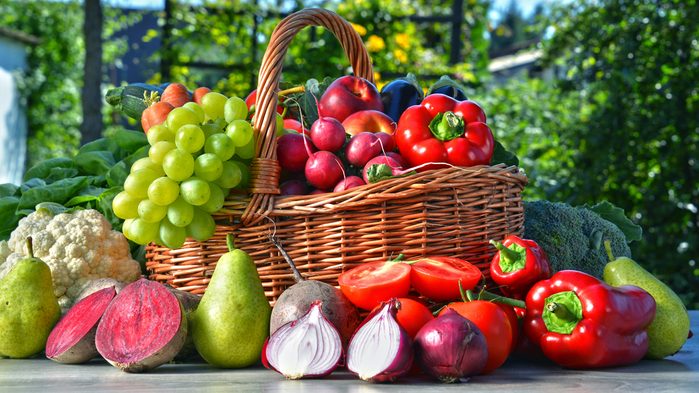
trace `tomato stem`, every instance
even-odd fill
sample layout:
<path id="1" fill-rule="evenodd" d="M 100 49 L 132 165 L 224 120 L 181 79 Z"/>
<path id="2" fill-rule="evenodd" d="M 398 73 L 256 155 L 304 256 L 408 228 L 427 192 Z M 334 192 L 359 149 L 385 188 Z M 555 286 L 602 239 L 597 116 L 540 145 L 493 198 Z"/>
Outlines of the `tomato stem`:
<path id="1" fill-rule="evenodd" d="M 387 262 L 400 262 L 404 259 L 405 255 L 401 253 L 396 258 L 387 260 Z M 411 263 L 407 262 L 405 262 L 409 264 Z M 413 261 L 412 263 L 414 263 Z"/>

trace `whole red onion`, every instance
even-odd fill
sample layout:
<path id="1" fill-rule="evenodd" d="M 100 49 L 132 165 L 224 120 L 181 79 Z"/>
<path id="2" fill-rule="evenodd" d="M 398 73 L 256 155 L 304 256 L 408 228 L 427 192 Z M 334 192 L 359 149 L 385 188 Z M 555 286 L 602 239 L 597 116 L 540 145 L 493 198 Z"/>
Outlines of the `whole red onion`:
<path id="1" fill-rule="evenodd" d="M 450 309 L 442 315 L 424 325 L 417 334 L 415 340 L 415 356 L 422 369 L 428 374 L 446 383 L 456 382 L 463 378 L 478 374 L 485 366 L 488 356 L 486 339 L 476 324 Z"/>

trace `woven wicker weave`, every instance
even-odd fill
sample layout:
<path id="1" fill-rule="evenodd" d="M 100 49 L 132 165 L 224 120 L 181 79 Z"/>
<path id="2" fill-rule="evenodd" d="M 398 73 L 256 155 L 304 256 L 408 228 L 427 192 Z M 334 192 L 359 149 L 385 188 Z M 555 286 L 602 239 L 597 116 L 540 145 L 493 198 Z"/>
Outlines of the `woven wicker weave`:
<path id="1" fill-rule="evenodd" d="M 234 233 L 236 246 L 249 253 L 255 261 L 268 298 L 273 302 L 285 288 L 294 283 L 292 274 L 283 258 L 269 240 L 271 234 L 277 237 L 304 276 L 334 284 L 340 273 L 364 262 L 381 260 L 403 253 L 407 259 L 429 255 L 445 255 L 463 258 L 478 266 L 487 277 L 489 263 L 494 251 L 487 241 L 521 233 L 524 218 L 520 194 L 528 179 L 516 168 L 502 165 L 432 170 L 400 178 L 391 179 L 341 192 L 305 196 L 279 197 L 279 166 L 276 160 L 275 122 L 278 85 L 284 57 L 290 41 L 299 30 L 310 25 L 323 26 L 335 34 L 345 51 L 356 75 L 373 80 L 371 63 L 360 37 L 346 21 L 330 11 L 319 9 L 305 9 L 283 19 L 273 33 L 262 63 L 259 76 L 257 110 L 253 125 L 258 137 L 257 154 L 251 169 L 251 196 L 230 195 L 216 219 L 228 225 L 219 225 L 213 238 L 205 242 L 187 241 L 181 249 L 173 250 L 152 245 L 147 248 L 147 267 L 151 273 L 150 278 L 193 293 L 203 293 L 219 257 L 226 252 L 226 234 Z"/>

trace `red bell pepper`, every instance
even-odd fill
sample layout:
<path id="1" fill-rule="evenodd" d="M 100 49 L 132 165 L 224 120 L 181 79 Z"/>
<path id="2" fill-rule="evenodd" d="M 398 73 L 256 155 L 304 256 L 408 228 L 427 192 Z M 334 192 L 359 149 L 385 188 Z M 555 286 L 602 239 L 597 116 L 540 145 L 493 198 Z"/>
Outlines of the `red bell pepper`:
<path id="1" fill-rule="evenodd" d="M 424 99 L 421 104 L 412 106 L 405 110 L 399 120 L 395 134 L 396 143 L 402 156 L 406 158 L 411 166 L 416 166 L 428 163 L 447 163 L 458 166 L 471 166 L 485 164 L 489 164 L 494 150 L 494 140 L 490 128 L 485 124 L 486 116 L 483 110 L 474 102 L 469 100 L 459 101 L 443 94 L 431 94 Z M 419 168 L 418 170 L 434 169 L 447 166 L 436 164 Z"/>
<path id="2" fill-rule="evenodd" d="M 491 278 L 497 284 L 504 295 L 518 299 L 524 299 L 529 289 L 538 281 L 549 278 L 551 274 L 550 264 L 544 251 L 535 241 L 521 238 L 515 235 L 511 235 L 506 237 L 502 243 L 491 240 L 492 244 L 499 250 L 494 256 L 491 262 L 490 269 Z"/>
<path id="3" fill-rule="evenodd" d="M 556 273 L 550 279 L 541 281 L 534 285 L 529 292 L 526 299 L 526 315 L 524 325 L 525 334 L 531 341 L 539 346 L 546 357 L 563 367 L 574 368 L 595 368 L 626 365 L 637 362 L 646 354 L 648 347 L 648 339 L 647 328 L 655 316 L 656 304 L 652 296 L 642 289 L 634 286 L 612 287 L 592 276 L 578 271 L 568 270 Z"/>

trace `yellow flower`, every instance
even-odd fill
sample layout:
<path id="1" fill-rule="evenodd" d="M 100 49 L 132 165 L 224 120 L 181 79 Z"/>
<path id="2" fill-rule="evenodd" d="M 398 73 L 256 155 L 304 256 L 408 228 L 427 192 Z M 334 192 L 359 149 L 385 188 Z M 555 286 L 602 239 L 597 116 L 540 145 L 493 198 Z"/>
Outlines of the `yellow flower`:
<path id="1" fill-rule="evenodd" d="M 381 76 L 380 72 L 376 71 L 373 72 L 374 81 L 377 82 L 381 80 Z"/>
<path id="2" fill-rule="evenodd" d="M 398 49 L 394 49 L 393 52 L 393 54 L 396 59 L 399 63 L 405 63 L 409 60 L 408 59 L 406 52 L 402 50 Z"/>
<path id="3" fill-rule="evenodd" d="M 408 34 L 406 33 L 398 33 L 400 34 L 396 34 L 395 38 L 396 44 L 400 47 L 404 49 L 407 49 L 410 45 L 410 38 Z"/>
<path id="4" fill-rule="evenodd" d="M 367 50 L 371 52 L 377 52 L 382 50 L 385 48 L 385 44 L 384 39 L 376 35 L 370 35 L 366 43 Z"/>
<path id="5" fill-rule="evenodd" d="M 353 23 L 351 23 L 352 26 L 357 33 L 361 36 L 365 36 L 367 33 L 367 32 L 366 28 L 360 25 Z"/>

